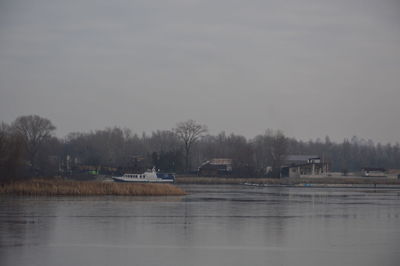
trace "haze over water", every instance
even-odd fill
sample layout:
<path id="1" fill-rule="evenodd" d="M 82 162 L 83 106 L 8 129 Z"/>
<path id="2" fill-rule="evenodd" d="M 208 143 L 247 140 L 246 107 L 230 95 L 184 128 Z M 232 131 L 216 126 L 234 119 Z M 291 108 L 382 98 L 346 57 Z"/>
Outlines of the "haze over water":
<path id="1" fill-rule="evenodd" d="M 192 119 L 208 126 L 212 135 L 222 131 L 233 132 L 251 138 L 270 128 L 283 130 L 288 136 L 305 140 L 323 138 L 328 135 L 337 142 L 354 135 L 380 143 L 400 142 L 398 134 L 400 127 L 398 122 L 400 89 L 400 2 L 396 0 L 262 0 L 239 1 L 235 0 L 155 0 L 151 1 L 137 0 L 73 0 L 67 1 L 31 0 L 2 0 L 0 6 L 0 120 L 9 123 L 21 115 L 36 114 L 51 120 L 57 128 L 57 136 L 62 137 L 71 132 L 85 132 L 114 126 L 127 127 L 138 133 L 172 128 L 177 122 Z"/>
<path id="2" fill-rule="evenodd" d="M 183 187 L 190 193 L 183 197 L 149 197 L 145 198 L 131 197 L 20 197 L 0 196 L 0 265 L 38 265 L 42 266 L 59 265 L 163 265 L 167 266 L 188 265 L 355 265 L 398 265 L 400 258 L 398 247 L 400 240 L 400 189 L 366 189 L 266 188 L 239 186 L 222 186 L 192 185 Z"/>

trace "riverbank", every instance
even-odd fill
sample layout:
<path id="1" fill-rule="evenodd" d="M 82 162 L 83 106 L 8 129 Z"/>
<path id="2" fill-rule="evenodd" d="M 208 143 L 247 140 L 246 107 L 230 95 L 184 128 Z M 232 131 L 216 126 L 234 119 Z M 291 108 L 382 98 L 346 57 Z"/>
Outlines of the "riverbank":
<path id="1" fill-rule="evenodd" d="M 400 179 L 379 178 L 337 177 L 302 178 L 283 178 L 279 179 L 269 178 L 231 178 L 209 177 L 188 177 L 182 176 L 180 177 L 176 177 L 176 183 L 181 184 L 244 184 L 267 185 L 280 185 L 293 186 L 306 184 L 329 185 L 400 185 Z"/>
<path id="2" fill-rule="evenodd" d="M 185 195 L 186 193 L 182 189 L 170 184 L 161 184 L 153 183 L 139 184 L 106 182 L 90 181 L 70 181 L 60 180 L 38 179 L 3 184 L 0 188 L 0 194 L 28 195 L 33 196 L 90 196 L 109 195 L 132 196 L 172 196 Z"/>

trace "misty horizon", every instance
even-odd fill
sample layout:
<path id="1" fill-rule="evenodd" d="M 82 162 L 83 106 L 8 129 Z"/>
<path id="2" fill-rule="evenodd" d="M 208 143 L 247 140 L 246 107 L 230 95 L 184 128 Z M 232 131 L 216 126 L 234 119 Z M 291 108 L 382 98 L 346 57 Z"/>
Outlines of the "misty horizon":
<path id="1" fill-rule="evenodd" d="M 399 143 L 400 83 L 400 4 L 396 0 L 338 1 L 251 1 L 244 3 L 237 1 L 114 1 L 29 1 L 20 0 L 0 2 L 0 121 L 10 123 L 21 115 L 35 114 L 50 119 L 57 127 L 56 135 L 61 138 L 72 132 L 87 132 L 115 126 L 128 128 L 137 133 L 173 128 L 177 122 L 193 119 L 208 126 L 211 135 L 223 131 L 252 138 L 269 128 L 282 130 L 287 136 L 307 141 L 328 136 L 336 142 L 356 136 L 382 143 Z"/>

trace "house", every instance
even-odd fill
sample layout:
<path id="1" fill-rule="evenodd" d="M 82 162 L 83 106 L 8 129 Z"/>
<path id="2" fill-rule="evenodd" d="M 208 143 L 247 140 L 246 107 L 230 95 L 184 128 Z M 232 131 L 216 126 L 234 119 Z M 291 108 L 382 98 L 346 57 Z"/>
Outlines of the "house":
<path id="1" fill-rule="evenodd" d="M 361 169 L 362 175 L 364 177 L 386 177 L 386 170 L 383 168 L 382 168 L 365 167 Z"/>
<path id="2" fill-rule="evenodd" d="M 232 159 L 226 158 L 215 158 L 210 160 L 209 160 L 202 163 L 198 169 L 198 175 L 201 176 L 226 176 L 231 174 L 232 172 Z"/>
<path id="3" fill-rule="evenodd" d="M 302 177 L 316 177 L 327 176 L 328 168 L 328 163 L 323 161 L 319 156 L 313 155 L 288 155 L 281 169 L 281 177 L 297 178 Z"/>

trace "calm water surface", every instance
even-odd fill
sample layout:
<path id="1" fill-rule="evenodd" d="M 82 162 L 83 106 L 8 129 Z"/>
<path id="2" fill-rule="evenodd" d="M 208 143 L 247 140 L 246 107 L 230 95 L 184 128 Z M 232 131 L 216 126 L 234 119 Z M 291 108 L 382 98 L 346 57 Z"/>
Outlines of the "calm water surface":
<path id="1" fill-rule="evenodd" d="M 165 266 L 260 265 L 374 265 L 400 265 L 400 190 L 393 189 L 379 190 L 368 189 L 268 188 L 240 186 L 225 186 L 192 185 L 183 187 L 190 195 L 182 197 L 152 197 L 148 198 L 126 197 L 20 197 L 0 196 L 0 266 L 33 265 L 43 266 L 84 265 L 161 265 Z"/>

